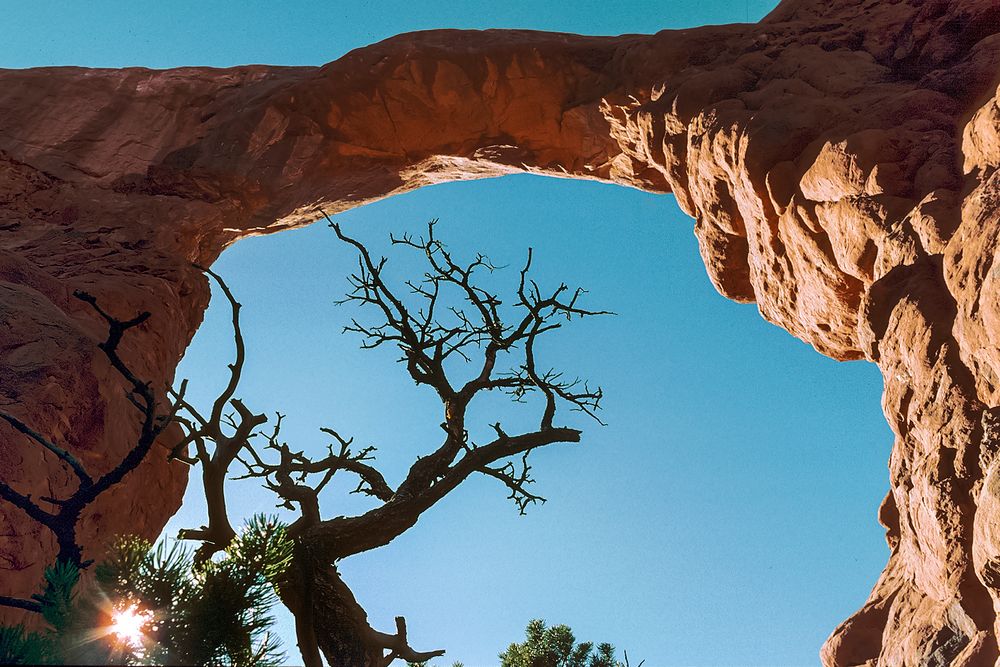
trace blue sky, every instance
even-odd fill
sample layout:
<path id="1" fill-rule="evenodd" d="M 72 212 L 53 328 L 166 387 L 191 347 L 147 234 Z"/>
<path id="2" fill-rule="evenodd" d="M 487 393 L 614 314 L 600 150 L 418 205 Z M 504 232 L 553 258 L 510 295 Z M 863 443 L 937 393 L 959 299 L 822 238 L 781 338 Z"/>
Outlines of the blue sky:
<path id="1" fill-rule="evenodd" d="M 881 379 L 870 363 L 835 363 L 760 318 L 755 306 L 731 303 L 714 292 L 700 262 L 690 221 L 671 198 L 597 183 L 517 176 L 494 180 L 435 186 L 338 215 L 343 227 L 383 252 L 389 232 L 420 232 L 429 218 L 440 218 L 439 234 L 458 255 L 484 250 L 499 264 L 519 265 L 529 244 L 535 248 L 537 275 L 544 283 L 562 280 L 589 288 L 588 303 L 619 313 L 560 331 L 544 351 L 549 362 L 604 386 L 606 427 L 566 418 L 585 429 L 582 445 L 556 445 L 534 455 L 538 491 L 550 500 L 521 518 L 494 479 L 472 479 L 388 547 L 343 562 L 340 569 L 377 626 L 391 629 L 393 615 L 407 615 L 413 645 L 449 649 L 443 664 L 489 665 L 533 616 L 572 626 L 581 639 L 612 642 L 653 667 L 664 665 L 816 665 L 819 646 L 833 628 L 862 604 L 888 556 L 875 511 L 888 486 L 885 466 L 892 438 L 879 409 Z M 320 65 L 348 50 L 399 32 L 436 27 L 525 27 L 600 35 L 759 19 L 773 2 L 698 2 L 597 2 L 335 3 L 24 3 L 6 10 L 0 67 L 64 64 L 102 66 L 232 65 L 253 62 Z M 287 412 L 287 440 L 318 452 L 324 444 L 317 427 L 330 426 L 377 447 L 389 479 L 397 481 L 415 454 L 438 444 L 439 407 L 430 392 L 413 387 L 391 352 L 361 352 L 356 338 L 339 334 L 351 310 L 332 305 L 344 292 L 353 257 L 322 223 L 305 229 L 241 241 L 215 264 L 243 303 L 249 359 L 241 393 L 252 409 Z M 221 387 L 232 344 L 225 303 L 216 298 L 179 372 L 191 380 L 192 396 L 207 401 Z M 232 489 L 236 517 L 273 509 L 269 494 L 245 483 Z M 192 494 L 165 533 L 203 523 L 196 477 Z M 337 487 L 324 500 L 328 516 L 365 509 L 364 502 Z M 498 401 L 475 413 L 481 427 L 497 418 L 517 419 L 515 408 Z M 495 284 L 514 286 L 514 268 L 494 276 Z M 293 658 L 295 646 L 285 619 L 281 626 Z M 396 266 L 402 275 L 418 265 L 403 259 Z"/>

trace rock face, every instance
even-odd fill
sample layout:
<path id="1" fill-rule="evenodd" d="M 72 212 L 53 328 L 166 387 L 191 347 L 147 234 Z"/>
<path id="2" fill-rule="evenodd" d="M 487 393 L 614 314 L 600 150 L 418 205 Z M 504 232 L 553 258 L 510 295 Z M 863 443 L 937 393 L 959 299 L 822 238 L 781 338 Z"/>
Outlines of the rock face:
<path id="1" fill-rule="evenodd" d="M 825 665 L 987 665 L 997 663 L 1000 599 L 1000 276 L 994 265 L 1000 243 L 1000 8 L 995 0 L 786 0 L 761 23 L 608 38 L 512 31 L 415 33 L 362 49 L 321 68 L 270 67 L 96 70 L 65 68 L 0 71 L 0 406 L 72 450 L 94 471 L 102 471 L 128 449 L 138 428 L 117 377 L 96 348 L 103 326 L 71 293 L 86 288 L 121 318 L 149 309 L 154 317 L 123 346 L 123 356 L 157 387 L 167 384 L 208 303 L 208 284 L 190 262 L 211 263 L 226 246 L 246 236 L 280 231 L 362 203 L 436 182 L 524 171 L 605 180 L 673 194 L 692 217 L 707 271 L 720 293 L 739 301 L 756 301 L 763 316 L 835 359 L 865 358 L 880 365 L 885 379 L 884 410 L 896 437 L 890 463 L 891 490 L 879 512 L 892 553 L 865 607 L 835 630 L 821 651 Z M 110 535 L 130 529 L 154 536 L 179 505 L 188 471 L 158 447 L 140 469 L 88 512 L 82 529 L 86 556 L 99 557 Z M 2 594 L 27 596 L 54 553 L 53 539 L 14 507 L 0 506 Z M 72 480 L 53 458 L 6 428 L 0 430 L 0 478 L 26 493 L 58 496 Z"/>

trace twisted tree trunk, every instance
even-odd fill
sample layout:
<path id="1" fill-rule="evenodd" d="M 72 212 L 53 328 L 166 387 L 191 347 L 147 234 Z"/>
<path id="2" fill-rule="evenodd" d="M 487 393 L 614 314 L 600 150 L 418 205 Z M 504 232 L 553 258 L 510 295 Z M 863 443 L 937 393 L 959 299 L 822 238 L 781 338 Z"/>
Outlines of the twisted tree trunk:
<path id="1" fill-rule="evenodd" d="M 364 638 L 369 628 L 365 614 L 333 566 L 320 563 L 300 545 L 283 583 L 279 588 L 282 601 L 295 618 L 296 637 L 299 650 L 306 667 L 321 667 L 320 650 L 330 666 L 381 667 L 384 661 L 382 648 L 365 643 Z"/>
<path id="2" fill-rule="evenodd" d="M 392 635 L 375 630 L 368 622 L 367 615 L 335 567 L 300 545 L 295 559 L 280 590 L 282 601 L 295 618 L 296 636 L 300 652 L 307 667 L 321 666 L 320 651 L 331 667 L 385 667 L 395 658 L 422 662 L 439 655 L 444 651 L 418 652 L 408 645 L 405 632 L 405 622 L 397 617 L 397 633 Z"/>

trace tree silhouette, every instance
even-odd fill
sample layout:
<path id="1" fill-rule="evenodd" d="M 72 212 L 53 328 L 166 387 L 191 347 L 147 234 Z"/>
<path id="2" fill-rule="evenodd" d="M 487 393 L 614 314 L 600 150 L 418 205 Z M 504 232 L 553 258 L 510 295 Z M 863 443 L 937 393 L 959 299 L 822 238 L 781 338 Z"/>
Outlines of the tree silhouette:
<path id="1" fill-rule="evenodd" d="M 14 505 L 54 534 L 59 548 L 57 561 L 78 568 L 88 567 L 92 561 L 84 561 L 76 533 L 77 525 L 84 508 L 117 484 L 141 463 L 156 440 L 175 419 L 177 407 L 157 398 L 157 393 L 150 384 L 139 379 L 118 353 L 118 347 L 127 332 L 145 323 L 151 316 L 146 311 L 129 320 L 120 320 L 105 311 L 94 296 L 77 290 L 73 296 L 89 304 L 108 326 L 107 338 L 98 345 L 116 371 L 125 381 L 128 388 L 126 396 L 139 413 L 140 430 L 135 444 L 111 470 L 96 477 L 71 453 L 12 414 L 0 410 L 0 418 L 28 441 L 55 454 L 62 463 L 73 472 L 77 480 L 77 489 L 66 498 L 42 496 L 37 501 L 29 494 L 21 493 L 0 479 L 0 498 Z M 0 596 L 0 604 L 40 613 L 41 607 L 38 599 L 29 600 Z M 186 386 L 183 382 L 175 395 L 183 399 Z"/>
<path id="2" fill-rule="evenodd" d="M 375 448 L 354 448 L 353 441 L 331 428 L 320 429 L 333 440 L 323 458 L 315 458 L 281 441 L 282 415 L 278 414 L 269 431 L 262 430 L 268 416 L 250 411 L 236 395 L 246 356 L 240 321 L 241 306 L 219 275 L 204 269 L 219 284 L 231 307 L 236 351 L 227 385 L 208 411 L 201 412 L 179 393 L 173 394 L 186 435 L 173 451 L 174 458 L 202 467 L 202 479 L 208 505 L 208 525 L 180 532 L 182 538 L 202 541 L 197 556 L 204 561 L 229 544 L 234 534 L 226 509 L 225 479 L 234 462 L 243 466 L 243 478 L 258 478 L 279 497 L 281 506 L 298 510 L 299 517 L 287 529 L 295 544 L 292 562 L 277 587 L 280 598 L 294 616 L 297 640 L 305 665 L 321 665 L 321 652 L 332 666 L 380 667 L 400 659 L 418 663 L 443 654 L 443 650 L 419 651 L 409 646 L 405 619 L 397 616 L 395 633 L 373 629 L 364 610 L 337 571 L 337 561 L 389 543 L 414 525 L 422 514 L 475 473 L 500 481 L 521 513 L 544 498 L 533 491 L 529 457 L 535 449 L 557 443 L 579 442 L 582 431 L 555 423 L 561 405 L 596 418 L 602 392 L 540 365 L 535 358 L 538 338 L 575 319 L 607 313 L 583 308 L 579 303 L 585 292 L 562 284 L 545 292 L 529 275 L 533 258 L 530 249 L 510 307 L 478 283 L 479 275 L 497 269 L 482 253 L 469 263 L 459 263 L 436 237 L 432 221 L 425 237 L 391 237 L 392 246 L 422 254 L 428 267 L 422 279 L 405 281 L 401 294 L 385 278 L 386 257 L 376 260 L 367 248 L 327 218 L 338 238 L 358 252 L 358 268 L 350 277 L 351 288 L 342 303 L 359 305 L 372 318 L 353 318 L 343 331 L 361 336 L 363 349 L 390 345 L 400 349 L 407 373 L 417 385 L 430 387 L 441 401 L 443 440 L 413 462 L 404 478 L 394 487 L 374 465 Z M 466 422 L 469 407 L 479 396 L 499 391 L 520 402 L 535 394 L 541 405 L 535 429 L 509 434 L 499 420 L 491 425 L 492 436 L 485 442 L 472 442 Z M 377 507 L 356 516 L 323 518 L 318 495 L 338 472 L 358 479 L 355 491 L 379 502 Z M 452 375 L 456 363 L 472 370 L 471 378 L 458 384 Z"/>

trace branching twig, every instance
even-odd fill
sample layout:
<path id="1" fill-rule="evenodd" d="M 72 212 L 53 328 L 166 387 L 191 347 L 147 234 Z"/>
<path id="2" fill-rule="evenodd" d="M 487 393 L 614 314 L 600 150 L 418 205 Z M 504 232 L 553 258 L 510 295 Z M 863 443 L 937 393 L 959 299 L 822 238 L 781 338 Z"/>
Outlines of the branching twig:
<path id="1" fill-rule="evenodd" d="M 547 502 L 545 498 L 529 491 L 525 488 L 535 480 L 529 476 L 531 468 L 528 464 L 527 460 L 531 450 L 527 450 L 522 454 L 519 472 L 513 462 L 508 461 L 503 466 L 496 468 L 488 466 L 481 467 L 479 471 L 502 482 L 510 491 L 509 499 L 514 501 L 518 508 L 521 515 L 525 515 L 528 505 Z"/>
<path id="2" fill-rule="evenodd" d="M 129 320 L 123 321 L 112 316 L 101 307 L 95 297 L 85 292 L 75 291 L 74 296 L 90 305 L 108 326 L 108 337 L 98 345 L 114 369 L 126 382 L 129 388 L 126 397 L 141 413 L 140 431 L 135 444 L 112 469 L 95 479 L 75 456 L 9 413 L 0 412 L 0 418 L 32 442 L 55 454 L 60 461 L 72 470 L 77 479 L 77 489 L 66 498 L 42 497 L 38 499 L 56 507 L 54 511 L 43 510 L 29 495 L 20 493 L 4 482 L 0 482 L 0 497 L 19 508 L 54 534 L 59 548 L 57 560 L 70 562 L 79 567 L 87 567 L 91 562 L 83 560 L 80 546 L 77 542 L 76 527 L 83 510 L 100 495 L 118 483 L 141 463 L 158 437 L 172 421 L 173 411 L 159 413 L 159 403 L 150 384 L 139 379 L 119 354 L 118 349 L 125 333 L 149 320 L 150 314 L 146 311 Z M 0 605 L 15 607 L 40 612 L 40 606 L 33 602 L 0 596 Z"/>
<path id="3" fill-rule="evenodd" d="M 405 617 L 397 616 L 395 620 L 397 631 L 395 635 L 389 635 L 375 631 L 370 632 L 370 637 L 384 650 L 390 651 L 384 658 L 383 667 L 388 667 L 394 660 L 399 659 L 420 663 L 445 654 L 445 650 L 437 650 L 422 652 L 417 651 L 408 645 Z"/>

